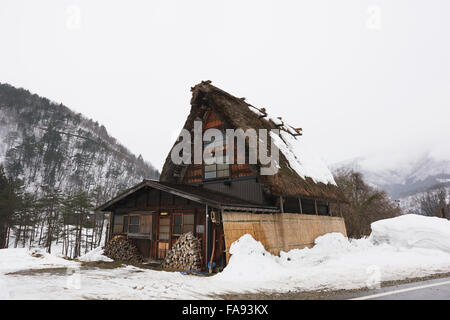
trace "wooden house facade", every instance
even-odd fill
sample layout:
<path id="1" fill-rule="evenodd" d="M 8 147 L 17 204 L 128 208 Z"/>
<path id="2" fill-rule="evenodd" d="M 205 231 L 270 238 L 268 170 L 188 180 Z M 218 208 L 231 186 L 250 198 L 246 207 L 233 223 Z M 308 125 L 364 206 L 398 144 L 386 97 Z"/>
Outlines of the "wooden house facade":
<path id="1" fill-rule="evenodd" d="M 100 206 L 97 210 L 111 213 L 107 239 L 118 234 L 122 234 L 133 240 L 144 257 L 153 260 L 163 259 L 168 251 L 182 234 L 191 232 L 202 241 L 201 255 L 203 264 L 207 269 L 208 263 L 213 262 L 218 266 L 225 266 L 228 257 L 227 253 L 230 243 L 227 239 L 227 233 L 234 232 L 234 238 L 240 234 L 253 233 L 256 238 L 269 236 L 259 234 L 275 232 L 265 227 L 264 232 L 257 231 L 257 227 L 247 231 L 250 222 L 263 216 L 289 213 L 298 217 L 310 215 L 321 216 L 320 223 L 326 227 L 317 229 L 319 233 L 327 231 L 342 231 L 342 226 L 335 230 L 336 223 L 343 225 L 339 219 L 340 212 L 330 212 L 330 203 L 345 203 L 346 199 L 335 184 L 318 182 L 309 177 L 301 177 L 291 168 L 285 155 L 281 153 L 279 161 L 280 168 L 275 175 L 261 175 L 261 166 L 246 162 L 242 164 L 175 164 L 168 153 L 159 181 L 145 180 L 117 197 Z M 194 131 L 194 121 L 202 121 L 202 130 L 214 128 L 223 132 L 227 129 L 283 129 L 281 125 L 265 117 L 263 108 L 256 112 L 244 100 L 233 96 L 207 82 L 203 82 L 192 88 L 191 111 L 183 128 L 190 132 Z M 248 213 L 252 215 L 249 221 L 241 221 L 246 228 L 231 228 L 224 221 L 240 222 L 224 218 L 230 213 Z M 202 149 L 210 148 L 215 152 L 226 152 L 227 144 L 215 141 L 205 141 Z M 272 241 L 282 241 L 285 248 L 288 241 L 285 239 Z"/>

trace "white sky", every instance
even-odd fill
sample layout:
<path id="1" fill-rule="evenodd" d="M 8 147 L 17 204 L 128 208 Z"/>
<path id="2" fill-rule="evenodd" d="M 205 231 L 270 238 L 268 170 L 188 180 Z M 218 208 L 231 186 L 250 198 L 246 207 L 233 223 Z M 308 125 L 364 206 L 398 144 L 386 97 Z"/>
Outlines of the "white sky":
<path id="1" fill-rule="evenodd" d="M 136 154 L 140 154 L 160 169 L 166 156 L 190 109 L 190 87 L 202 80 L 212 79 L 213 84 L 257 106 L 266 107 L 270 114 L 282 116 L 289 123 L 303 128 L 305 142 L 317 145 L 316 151 L 331 163 L 374 152 L 410 156 L 414 150 L 430 148 L 434 155 L 447 156 L 450 133 L 450 36 L 449 1 L 378 0 L 250 1 L 169 1 L 92 1 L 35 1 L 1 0 L 0 5 L 0 81 L 24 88 L 63 104 L 105 125 L 109 133 Z"/>

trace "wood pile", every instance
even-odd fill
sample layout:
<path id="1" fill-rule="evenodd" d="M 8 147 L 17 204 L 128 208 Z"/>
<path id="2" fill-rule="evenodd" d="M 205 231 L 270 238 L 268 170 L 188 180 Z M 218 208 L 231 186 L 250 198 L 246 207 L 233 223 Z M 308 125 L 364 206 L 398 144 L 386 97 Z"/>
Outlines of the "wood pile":
<path id="1" fill-rule="evenodd" d="M 104 250 L 104 255 L 114 260 L 118 260 L 126 262 L 142 262 L 143 258 L 136 246 L 125 236 L 121 235 L 115 236 L 109 241 Z"/>
<path id="2" fill-rule="evenodd" d="M 192 270 L 201 271 L 201 241 L 194 236 L 192 232 L 190 232 L 182 235 L 168 252 L 164 261 L 162 265 L 163 268 L 168 269 L 185 271 L 186 270 Z"/>

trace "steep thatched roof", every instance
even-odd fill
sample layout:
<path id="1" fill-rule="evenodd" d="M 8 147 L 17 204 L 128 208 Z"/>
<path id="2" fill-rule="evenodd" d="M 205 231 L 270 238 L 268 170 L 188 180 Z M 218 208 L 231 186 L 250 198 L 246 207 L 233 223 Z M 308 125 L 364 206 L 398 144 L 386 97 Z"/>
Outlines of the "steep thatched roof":
<path id="1" fill-rule="evenodd" d="M 193 131 L 194 120 L 202 117 L 205 111 L 210 108 L 223 119 L 229 128 L 240 128 L 244 130 L 251 128 L 256 129 L 278 129 L 277 125 L 272 120 L 258 116 L 258 111 L 254 112 L 249 108 L 255 108 L 242 99 L 235 97 L 224 91 L 210 84 L 210 81 L 204 81 L 192 88 L 191 110 L 183 128 Z M 269 188 L 273 194 L 291 197 L 296 197 L 300 196 L 310 198 L 323 199 L 346 202 L 345 197 L 336 185 L 331 183 L 316 182 L 311 178 L 306 176 L 302 177 L 294 170 L 289 165 L 289 161 L 284 154 L 280 151 L 280 168 L 275 175 L 260 176 L 259 181 Z M 170 156 L 170 151 L 167 157 L 160 177 L 160 181 L 175 183 L 181 183 L 183 174 L 183 170 L 172 162 Z"/>

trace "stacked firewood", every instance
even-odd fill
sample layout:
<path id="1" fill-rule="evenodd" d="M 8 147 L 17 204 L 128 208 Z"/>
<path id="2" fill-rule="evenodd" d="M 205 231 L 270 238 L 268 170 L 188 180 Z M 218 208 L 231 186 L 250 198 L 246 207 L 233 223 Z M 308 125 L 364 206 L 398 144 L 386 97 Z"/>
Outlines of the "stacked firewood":
<path id="1" fill-rule="evenodd" d="M 194 236 L 192 232 L 190 232 L 182 235 L 168 252 L 164 261 L 162 267 L 166 269 L 179 270 L 192 270 L 201 271 L 201 258 L 200 254 L 201 250 L 201 243 L 199 239 Z"/>
<path id="2" fill-rule="evenodd" d="M 105 247 L 104 251 L 104 255 L 112 259 L 127 262 L 142 262 L 143 260 L 142 256 L 139 252 L 136 246 L 125 236 L 121 235 L 118 235 L 113 237 Z"/>

